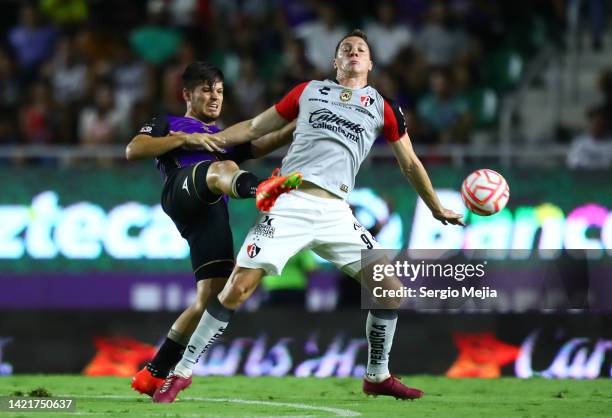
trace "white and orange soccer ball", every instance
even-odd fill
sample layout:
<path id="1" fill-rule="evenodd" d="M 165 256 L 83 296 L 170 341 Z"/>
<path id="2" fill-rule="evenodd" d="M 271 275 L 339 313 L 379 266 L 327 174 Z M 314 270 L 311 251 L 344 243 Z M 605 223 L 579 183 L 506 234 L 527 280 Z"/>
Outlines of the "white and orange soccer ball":
<path id="1" fill-rule="evenodd" d="M 505 207 L 509 199 L 509 188 L 507 183 L 503 176 L 495 171 L 488 169 L 480 169 L 471 173 L 463 182 L 461 189 L 461 196 L 467 208 L 471 211 L 482 216 L 488 216 L 497 213 Z"/>

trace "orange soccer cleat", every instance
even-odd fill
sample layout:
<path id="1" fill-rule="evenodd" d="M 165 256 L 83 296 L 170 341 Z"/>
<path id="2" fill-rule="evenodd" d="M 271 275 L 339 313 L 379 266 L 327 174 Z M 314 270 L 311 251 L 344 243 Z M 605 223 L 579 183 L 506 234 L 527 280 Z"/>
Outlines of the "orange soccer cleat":
<path id="1" fill-rule="evenodd" d="M 160 378 L 154 377 L 148 369 L 145 367 L 134 376 L 132 380 L 131 387 L 135 390 L 141 393 L 152 397 L 156 390 L 164 383 L 164 379 Z"/>
<path id="2" fill-rule="evenodd" d="M 261 211 L 265 212 L 270 210 L 276 201 L 277 198 L 282 194 L 298 188 L 302 181 L 302 174 L 298 172 L 294 172 L 287 175 L 280 175 L 280 171 L 277 167 L 270 177 L 259 184 L 256 191 L 256 207 Z"/>

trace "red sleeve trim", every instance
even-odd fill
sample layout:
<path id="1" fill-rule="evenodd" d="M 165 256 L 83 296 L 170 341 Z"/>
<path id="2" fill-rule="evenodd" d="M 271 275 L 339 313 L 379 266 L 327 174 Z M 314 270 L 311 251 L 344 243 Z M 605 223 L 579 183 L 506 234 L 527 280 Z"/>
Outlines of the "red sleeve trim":
<path id="1" fill-rule="evenodd" d="M 295 87 L 284 97 L 275 105 L 276 110 L 281 116 L 288 121 L 291 121 L 297 118 L 299 110 L 299 102 L 301 95 L 303 91 L 310 82 L 303 82 Z"/>
<path id="2" fill-rule="evenodd" d="M 405 121 L 400 108 L 395 103 L 391 104 L 386 100 L 384 100 L 384 116 L 383 135 L 388 142 L 394 142 L 400 139 L 405 134 L 406 130 Z"/>

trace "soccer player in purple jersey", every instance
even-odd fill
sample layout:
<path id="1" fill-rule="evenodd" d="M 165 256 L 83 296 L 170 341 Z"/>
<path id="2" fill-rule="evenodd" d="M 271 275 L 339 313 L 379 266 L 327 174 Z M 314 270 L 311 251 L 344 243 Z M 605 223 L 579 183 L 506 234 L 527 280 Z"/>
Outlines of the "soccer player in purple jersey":
<path id="1" fill-rule="evenodd" d="M 228 282 L 218 297 L 211 300 L 190 340 L 181 360 L 152 398 L 157 402 L 173 402 L 178 392 L 191 385 L 191 371 L 198 358 L 224 333 L 234 311 L 252 294 L 264 275 L 277 275 L 291 256 L 303 249 L 311 249 L 369 288 L 372 280 L 361 274 L 361 251 L 381 247 L 371 235 L 354 217 L 345 199 L 352 189 L 357 172 L 376 138 L 382 133 L 393 151 L 404 174 L 437 219 L 444 224 L 463 225 L 461 215 L 442 207 L 425 169 L 413 150 L 400 108 L 368 84 L 368 74 L 373 65 L 366 35 L 358 29 L 346 35 L 338 44 L 333 64 L 337 80 L 311 81 L 298 85 L 274 106 L 250 120 L 238 123 L 215 136 L 224 145 L 243 143 L 297 121 L 293 140 L 280 170 L 285 173 L 299 169 L 304 176 L 300 190 L 281 195 L 273 208 L 258 219 L 248 235 L 237 257 L 237 263 Z M 423 391 L 405 386 L 389 372 L 388 363 L 401 299 L 387 299 L 380 309 L 370 309 L 366 324 L 366 333 L 368 340 L 368 362 L 362 390 L 367 394 L 392 396 L 401 399 L 415 399 L 423 396 Z M 364 265 L 368 265 L 376 255 L 365 251 Z M 261 222 L 273 227 L 262 233 Z"/>
<path id="2" fill-rule="evenodd" d="M 181 234 L 189 243 L 192 265 L 197 287 L 196 299 L 173 324 L 164 342 L 151 362 L 133 378 L 132 388 L 151 397 L 180 357 L 204 310 L 211 299 L 215 299 L 225 284 L 234 266 L 233 244 L 227 208 L 227 195 L 236 198 L 255 198 L 258 193 L 257 207 L 271 207 L 278 195 L 298 186 L 302 177 L 298 172 L 285 176 L 275 176 L 263 182 L 250 172 L 240 170 L 237 164 L 248 159 L 260 157 L 289 142 L 295 127 L 290 125 L 253 141 L 233 147 L 220 147 L 205 135 L 220 132 L 214 121 L 220 116 L 223 103 L 223 74 L 219 69 L 203 62 L 195 62 L 186 67 L 182 77 L 184 85 L 183 95 L 187 108 L 184 116 L 159 115 L 146 124 L 126 147 L 127 160 L 154 158 L 165 180 L 161 200 L 163 209 L 172 219 Z"/>

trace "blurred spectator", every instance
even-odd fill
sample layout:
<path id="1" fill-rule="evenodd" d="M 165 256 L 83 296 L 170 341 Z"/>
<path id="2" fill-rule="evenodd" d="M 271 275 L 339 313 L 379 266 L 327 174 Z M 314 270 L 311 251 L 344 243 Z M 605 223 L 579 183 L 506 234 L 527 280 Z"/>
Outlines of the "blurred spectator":
<path id="1" fill-rule="evenodd" d="M 318 18 L 316 20 L 304 23 L 295 28 L 295 36 L 304 40 L 306 51 L 306 55 L 317 71 L 322 74 L 328 74 L 331 70 L 331 65 L 335 50 L 336 45 L 347 32 L 346 28 L 338 22 L 336 9 L 333 4 L 321 1 L 316 4 L 316 10 Z"/>
<path id="2" fill-rule="evenodd" d="M 307 60 L 304 40 L 296 38 L 292 38 L 287 41 L 284 49 L 284 53 L 282 57 L 282 75 L 286 82 L 291 88 L 294 85 L 309 79 L 314 72 L 314 66 Z"/>
<path id="3" fill-rule="evenodd" d="M 467 140 L 471 123 L 468 109 L 469 109 L 467 101 L 462 97 L 456 94 L 452 88 L 450 76 L 447 70 L 438 69 L 433 72 L 430 79 L 431 92 L 421 99 L 418 104 L 417 113 L 420 121 L 424 123 L 424 134 L 436 143 L 463 142 Z"/>
<path id="4" fill-rule="evenodd" d="M 3 108 L 15 108 L 18 104 L 21 92 L 20 89 L 20 84 L 15 67 L 15 63 L 11 56 L 3 49 L 0 48 L 0 106 Z"/>
<path id="5" fill-rule="evenodd" d="M 91 28 L 84 28 L 76 32 L 74 36 L 77 47 L 83 54 L 85 59 L 90 62 L 96 64 L 100 62 L 111 60 L 113 58 L 115 45 L 115 38 L 105 31 Z"/>
<path id="6" fill-rule="evenodd" d="M 117 107 L 128 113 L 134 104 L 139 101 L 148 100 L 152 92 L 152 77 L 146 64 L 138 59 L 135 54 L 129 47 L 126 42 L 119 42 L 115 48 L 114 67 L 112 73 L 113 86 L 115 91 L 115 99 Z"/>
<path id="7" fill-rule="evenodd" d="M 65 105 L 69 105 L 83 100 L 88 90 L 88 67 L 84 59 L 80 54 L 75 42 L 72 38 L 65 36 L 60 39 L 56 52 L 49 63 L 44 67 L 43 72 L 50 81 L 53 92 L 53 98 L 58 104 Z"/>
<path id="8" fill-rule="evenodd" d="M 185 28 L 192 26 L 195 18 L 197 16 L 198 0 L 174 0 L 167 3 L 168 11 L 170 20 L 173 25 Z M 160 0 L 149 0 L 149 8 L 157 8 L 160 6 L 151 5 L 151 3 L 160 2 Z"/>
<path id="9" fill-rule="evenodd" d="M 59 41 L 57 50 L 51 61 L 44 66 L 42 72 L 50 82 L 54 101 L 57 105 L 58 135 L 61 142 L 76 142 L 77 124 L 77 113 L 84 103 L 89 89 L 89 67 L 81 55 L 73 38 L 65 36 Z"/>
<path id="10" fill-rule="evenodd" d="M 240 76 L 233 87 L 236 98 L 245 119 L 262 112 L 266 107 L 264 101 L 265 85 L 258 76 L 256 63 L 252 57 L 248 56 L 241 59 Z"/>
<path id="11" fill-rule="evenodd" d="M 612 168 L 612 134 L 609 120 L 606 116 L 604 107 L 597 107 L 588 111 L 587 115 L 589 124 L 588 131 L 579 136 L 574 139 L 570 147 L 567 158 L 567 166 L 573 169 L 607 169 Z"/>
<path id="12" fill-rule="evenodd" d="M 57 125 L 56 114 L 56 106 L 52 99 L 49 87 L 45 82 L 37 81 L 31 85 L 30 92 L 30 97 L 28 101 L 22 108 L 20 112 L 20 123 L 22 135 L 25 142 L 31 144 L 49 145 L 55 142 Z"/>
<path id="13" fill-rule="evenodd" d="M 368 40 L 373 50 L 374 60 L 377 65 L 385 66 L 389 66 L 401 49 L 409 45 L 412 41 L 413 35 L 409 27 L 397 21 L 396 11 L 394 2 L 388 0 L 378 2 L 376 10 L 377 20 L 369 23 L 365 26 L 365 31 L 368 37 Z"/>
<path id="14" fill-rule="evenodd" d="M 389 70 L 380 70 L 375 72 L 375 75 L 372 79 L 372 85 L 385 97 L 396 102 L 403 109 L 405 121 L 407 125 L 408 132 L 412 134 L 412 130 L 409 124 L 409 120 L 412 116 L 409 109 L 413 106 L 407 97 L 399 90 L 399 86 L 397 81 Z M 386 144 L 386 141 L 382 135 L 377 138 L 376 143 L 379 144 Z"/>
<path id="15" fill-rule="evenodd" d="M 415 46 L 426 58 L 427 63 L 432 67 L 443 67 L 450 66 L 461 50 L 467 46 L 468 42 L 467 36 L 463 30 L 452 26 L 451 17 L 446 3 L 440 1 L 436 1 L 431 4 L 428 14 L 427 22 L 422 28 L 415 41 Z"/>
<path id="16" fill-rule="evenodd" d="M 15 53 L 18 62 L 21 68 L 26 71 L 25 78 L 28 79 L 32 78 L 38 66 L 52 55 L 57 34 L 55 29 L 49 25 L 45 25 L 40 22 L 40 18 L 36 10 L 32 5 L 25 4 L 20 11 L 20 23 L 9 31 L 8 40 Z"/>
<path id="17" fill-rule="evenodd" d="M 423 54 L 413 48 L 407 48 L 402 50 L 394 60 L 392 65 L 387 69 L 399 85 L 399 89 L 414 101 L 428 91 L 430 71 L 427 63 Z M 411 107 L 416 106 L 413 102 Z"/>
<path id="18" fill-rule="evenodd" d="M 79 24 L 83 22 L 87 19 L 89 11 L 87 2 L 84 0 L 40 0 L 39 5 L 40 11 L 56 25 L 65 27 Z"/>
<path id="19" fill-rule="evenodd" d="M 181 42 L 181 36 L 179 32 L 172 28 L 166 25 L 166 14 L 162 6 L 149 10 L 148 23 L 133 30 L 129 38 L 131 46 L 142 60 L 155 65 L 162 64 L 175 55 Z"/>
<path id="20" fill-rule="evenodd" d="M 104 83 L 96 86 L 94 93 L 94 101 L 93 106 L 85 108 L 80 114 L 79 129 L 80 143 L 88 145 L 109 144 L 121 138 L 121 129 L 124 122 L 123 112 L 115 105 L 113 94 L 112 85 Z"/>
<path id="21" fill-rule="evenodd" d="M 191 43 L 184 41 L 179 49 L 175 62 L 167 66 L 163 74 L 163 99 L 164 107 L 169 113 L 177 115 L 184 113 L 185 107 L 185 103 L 183 97 L 183 85 L 181 76 L 188 64 L 195 61 L 195 53 L 193 45 Z"/>
<path id="22" fill-rule="evenodd" d="M 571 26 L 578 27 L 578 23 L 580 19 L 581 9 L 584 4 L 588 5 L 590 29 L 591 29 L 591 41 L 593 50 L 600 51 L 603 49 L 603 35 L 606 15 L 603 0 L 590 0 L 586 1 L 580 0 L 567 0 L 567 14 L 568 20 Z"/>

